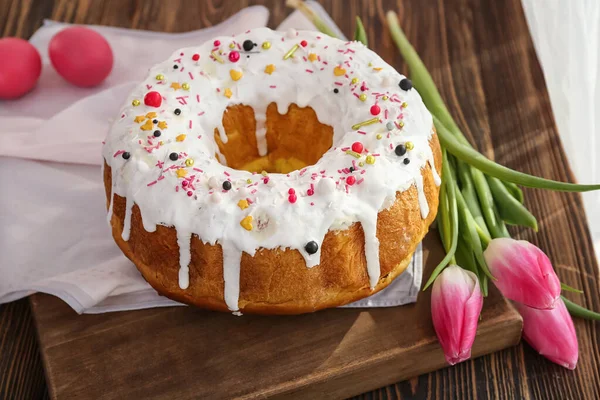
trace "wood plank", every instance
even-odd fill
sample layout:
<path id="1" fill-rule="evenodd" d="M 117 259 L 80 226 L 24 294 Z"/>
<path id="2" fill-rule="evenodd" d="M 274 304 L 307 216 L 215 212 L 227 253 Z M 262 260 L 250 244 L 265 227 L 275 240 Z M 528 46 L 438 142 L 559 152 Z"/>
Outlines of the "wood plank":
<path id="1" fill-rule="evenodd" d="M 260 397 L 313 398 L 342 398 L 444 367 L 446 363 L 434 332 L 430 315 L 430 291 L 421 294 L 418 303 L 409 306 L 374 309 L 336 309 L 300 316 L 269 317 L 248 315 L 240 318 L 231 315 L 178 307 L 96 315 L 77 315 L 65 303 L 51 296 L 39 294 L 32 296 L 33 313 L 38 330 L 51 396 L 58 399 L 86 396 L 92 398 L 256 398 Z M 517 312 L 494 290 L 486 301 L 473 351 L 474 357 L 518 344 L 523 323 Z M 444 255 L 436 231 L 429 234 L 424 242 L 425 274 L 429 274 Z"/>
<path id="2" fill-rule="evenodd" d="M 444 97 L 463 129 L 485 153 L 514 168 L 551 178 L 574 181 L 556 129 L 544 80 L 528 31 L 519 0 L 486 1 L 482 0 L 328 0 L 321 3 L 348 36 L 353 32 L 355 15 L 362 16 L 372 48 L 401 71 L 406 69 L 385 28 L 384 12 L 396 8 L 409 37 L 434 75 Z M 567 371 L 548 362 L 524 344 L 516 347 L 374 391 L 360 398 L 453 398 L 478 399 L 517 398 L 600 399 L 600 329 L 597 323 L 578 320 L 576 324 L 580 347 L 580 362 L 576 371 Z M 72 0 L 0 0 L 0 35 L 29 37 L 41 24 L 44 17 L 68 22 L 101 24 L 159 31 L 185 31 L 215 24 L 249 4 L 265 4 L 271 11 L 269 26 L 277 26 L 289 12 L 280 0 L 206 1 L 201 2 L 113 0 L 94 1 Z M 600 311 L 600 277 L 579 195 L 525 190 L 526 204 L 540 220 L 540 233 L 534 234 L 527 230 L 512 230 L 518 237 L 533 241 L 549 254 L 562 280 L 585 291 L 584 295 L 567 295 L 572 299 Z M 25 301 L 0 306 L 0 357 L 0 398 L 12 397 L 35 398 L 44 391 L 38 353 L 28 350 L 28 341 L 35 341 Z M 24 362 L 27 368 L 15 369 L 9 366 Z"/>

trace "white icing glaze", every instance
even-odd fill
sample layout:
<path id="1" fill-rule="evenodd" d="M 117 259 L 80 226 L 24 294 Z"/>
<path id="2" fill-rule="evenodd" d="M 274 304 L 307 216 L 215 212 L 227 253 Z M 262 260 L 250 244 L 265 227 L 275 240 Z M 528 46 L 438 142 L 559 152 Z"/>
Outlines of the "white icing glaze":
<path id="1" fill-rule="evenodd" d="M 416 185 L 422 218 L 428 215 L 429 209 L 423 190 L 422 168 L 429 163 L 435 184 L 441 184 L 429 143 L 432 133 L 432 119 L 416 90 L 403 91 L 398 85 L 403 76 L 358 42 L 345 42 L 314 32 L 288 32 L 282 35 L 265 27 L 232 37 L 219 37 L 198 47 L 178 50 L 166 61 L 152 68 L 147 79 L 132 92 L 122 110 L 121 118 L 114 123 L 103 148 L 104 158 L 112 169 L 112 192 L 128 199 L 122 239 L 128 240 L 132 205 L 139 206 L 145 230 L 154 231 L 157 224 L 175 227 L 180 249 L 180 287 L 184 289 L 189 285 L 190 242 L 192 233 L 208 244 L 222 244 L 224 260 L 225 302 L 232 311 L 238 310 L 240 261 L 243 251 L 253 256 L 259 248 L 289 248 L 299 250 L 309 268 L 319 265 L 321 244 L 328 230 L 346 228 L 356 222 L 361 222 L 365 235 L 365 249 L 370 286 L 374 287 L 380 278 L 379 241 L 376 234 L 378 212 L 392 205 L 396 194 Z M 316 164 L 288 174 L 268 174 L 267 178 L 220 164 L 214 155 L 225 165 L 226 161 L 216 145 L 213 133 L 216 128 L 222 141 L 228 142 L 221 117 L 228 106 L 238 104 L 251 105 L 255 111 L 258 154 L 268 154 L 265 125 L 266 106 L 274 101 L 280 114 L 285 114 L 291 104 L 314 109 L 320 122 L 334 127 L 333 146 Z M 162 97 L 160 108 L 144 105 L 144 96 L 150 91 L 158 91 Z M 355 130 L 352 125 L 375 118 L 370 108 L 375 104 L 380 107 L 379 120 Z M 409 142 L 414 146 L 403 156 L 395 155 L 395 146 Z M 346 152 L 357 141 L 366 149 L 356 158 Z M 310 256 L 304 248 L 309 241 L 318 242 L 319 250 Z M 242 44 L 247 39 L 257 44 L 251 52 L 243 51 Z M 251 231 L 239 224 L 247 215 L 253 218 Z M 294 189 L 298 201 L 291 203 L 288 199 L 288 189 Z M 239 52 L 239 60 L 233 62 L 228 58 L 231 51 Z M 244 198 L 249 200 L 249 207 L 242 209 L 237 203 Z M 221 189 L 224 180 L 231 181 L 232 190 Z M 283 56 L 298 44 L 292 58 Z M 180 155 L 175 162 L 169 158 L 171 152 Z M 366 163 L 369 155 L 375 158 L 375 164 Z M 351 185 L 345 181 L 351 175 L 356 182 Z M 123 159 L 122 152 L 130 152 L 130 159 Z M 152 136 L 155 130 L 162 132 L 159 138 Z M 265 70 L 268 65 L 275 67 L 269 74 Z M 262 48 L 264 42 L 270 42 L 270 49 Z M 361 94 L 366 94 L 365 102 L 358 99 Z M 193 165 L 186 165 L 186 159 L 193 159 Z M 112 197 L 109 208 L 109 219 L 112 214 Z M 234 81 L 235 73 L 241 73 L 241 78 Z M 144 118 L 153 111 L 157 115 Z M 142 102 L 137 107 L 132 101 Z"/>

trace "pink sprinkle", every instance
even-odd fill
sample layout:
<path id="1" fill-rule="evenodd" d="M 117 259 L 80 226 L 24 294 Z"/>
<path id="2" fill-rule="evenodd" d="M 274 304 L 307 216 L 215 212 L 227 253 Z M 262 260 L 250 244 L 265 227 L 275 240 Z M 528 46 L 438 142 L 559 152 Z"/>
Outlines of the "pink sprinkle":
<path id="1" fill-rule="evenodd" d="M 302 57 L 305 62 L 308 61 L 306 57 L 304 56 Z"/>
<path id="2" fill-rule="evenodd" d="M 320 40 L 321 38 L 321 36 L 315 36 L 317 37 L 315 38 Z"/>
<path id="3" fill-rule="evenodd" d="M 313 71 L 309 69 L 304 70 L 309 73 L 313 73 Z"/>
<path id="4" fill-rule="evenodd" d="M 176 192 L 180 191 L 179 190 L 179 186 L 176 186 L 175 189 Z"/>
<path id="5" fill-rule="evenodd" d="M 338 169 L 337 172 L 341 174 L 343 171 Z"/>
<path id="6" fill-rule="evenodd" d="M 294 194 L 290 194 L 288 198 L 288 201 L 293 204 L 294 203 L 297 201 L 297 196 Z"/>
<path id="7" fill-rule="evenodd" d="M 323 62 L 324 65 L 328 65 L 328 62 L 324 61 Z"/>
<path id="8" fill-rule="evenodd" d="M 311 202 L 310 205 L 313 206 L 314 206 L 314 202 Z"/>
<path id="9" fill-rule="evenodd" d="M 182 186 L 184 187 L 187 187 L 189 183 L 187 180 L 185 180 L 182 182 Z"/>
<path id="10" fill-rule="evenodd" d="M 321 174 L 325 174 L 326 172 L 326 170 L 324 170 L 320 171 Z"/>
<path id="11" fill-rule="evenodd" d="M 181 58 L 180 58 L 173 60 L 173 61 L 177 63 L 181 63 Z"/>
<path id="12" fill-rule="evenodd" d="M 288 190 L 288 194 L 291 195 L 295 194 L 295 190 L 292 188 L 291 188 Z"/>
<path id="13" fill-rule="evenodd" d="M 183 72 L 185 67 L 182 67 L 179 72 Z M 193 79 L 193 78 L 192 77 L 192 79 Z"/>
<path id="14" fill-rule="evenodd" d="M 253 204 L 253 202 L 250 198 L 246 198 L 246 200 L 247 200 L 249 204 Z M 256 189 L 253 191 L 256 192 Z"/>
<path id="15" fill-rule="evenodd" d="M 398 123 L 394 121 L 394 123 L 398 129 L 402 129 L 401 128 L 399 124 L 400 123 Z"/>
<path id="16" fill-rule="evenodd" d="M 118 150 L 120 151 L 115 152 L 113 157 L 116 157 L 126 152 L 123 150 Z"/>
<path id="17" fill-rule="evenodd" d="M 350 69 L 351 66 L 349 62 L 347 61 L 345 61 L 344 64 L 346 64 Z"/>
<path id="18" fill-rule="evenodd" d="M 190 198 L 193 194 L 193 192 L 192 191 L 188 191 L 187 194 Z"/>
<path id="19" fill-rule="evenodd" d="M 352 165 L 355 170 L 359 169 L 358 168 L 356 164 L 356 161 L 354 160 L 352 160 Z"/>
<path id="20" fill-rule="evenodd" d="M 202 135 L 200 135 L 196 138 L 201 139 L 202 137 Z"/>
<path id="21" fill-rule="evenodd" d="M 381 155 L 378 153 L 374 154 L 371 155 L 377 157 Z"/>
<path id="22" fill-rule="evenodd" d="M 340 151 L 344 152 L 350 149 L 350 147 L 345 147 L 340 149 L 342 150 Z"/>
<path id="23" fill-rule="evenodd" d="M 194 166 L 193 170 L 198 172 L 203 173 L 203 170 L 198 168 L 195 168 Z"/>
<path id="24" fill-rule="evenodd" d="M 385 109 L 384 116 L 385 119 L 388 119 L 388 109 Z"/>
<path id="25" fill-rule="evenodd" d="M 329 48 L 328 47 L 328 45 L 323 48 L 325 49 Z"/>
<path id="26" fill-rule="evenodd" d="M 146 84 L 147 90 L 150 90 L 152 87 L 152 85 L 150 85 Z"/>
<path id="27" fill-rule="evenodd" d="M 310 196 L 314 195 L 314 190 L 312 189 L 308 189 L 307 191 L 307 195 Z"/>
<path id="28" fill-rule="evenodd" d="M 273 89 L 277 88 L 276 87 L 276 85 L 270 85 L 269 87 Z"/>
<path id="29" fill-rule="evenodd" d="M 366 173 L 366 170 L 361 170 L 360 174 L 361 173 L 362 174 Z"/>
<path id="30" fill-rule="evenodd" d="M 361 134 L 366 135 L 366 132 L 364 131 L 358 130 L 357 133 Z"/>
<path id="31" fill-rule="evenodd" d="M 356 182 L 357 185 L 361 184 L 364 180 L 364 178 L 362 178 Z"/>
<path id="32" fill-rule="evenodd" d="M 221 90 L 220 89 L 220 88 L 217 88 L 216 90 L 219 94 Z"/>
<path id="33" fill-rule="evenodd" d="M 305 168 L 301 170 L 299 174 L 301 176 L 305 173 L 307 169 Z"/>
<path id="34" fill-rule="evenodd" d="M 356 98 L 360 98 L 360 97 L 357 93 L 353 93 L 353 94 Z"/>
<path id="35" fill-rule="evenodd" d="M 200 96 L 198 95 L 196 95 L 196 99 L 199 104 L 200 101 Z"/>
<path id="36" fill-rule="evenodd" d="M 157 183 L 156 179 L 155 181 L 153 181 L 147 184 L 147 186 L 151 186 Z"/>
<path id="37" fill-rule="evenodd" d="M 224 174 L 229 177 L 231 175 L 226 171 L 224 171 Z"/>
<path id="38" fill-rule="evenodd" d="M 266 184 L 269 182 L 269 177 L 264 177 L 263 181 L 265 185 Z"/>
<path id="39" fill-rule="evenodd" d="M 180 101 L 178 102 L 183 105 L 186 105 L 187 103 L 186 99 L 190 96 L 179 96 L 175 98 Z"/>
<path id="40" fill-rule="evenodd" d="M 164 175 L 162 175 L 156 180 L 159 181 L 161 180 L 164 179 Z"/>
<path id="41" fill-rule="evenodd" d="M 158 161 L 157 162 L 156 166 L 160 168 L 162 168 L 164 164 L 164 162 Z"/>
<path id="42" fill-rule="evenodd" d="M 388 140 L 391 136 L 391 133 L 388 132 L 387 136 Z"/>
<path id="43" fill-rule="evenodd" d="M 251 192 L 251 194 L 255 194 L 257 191 L 257 189 L 253 189 Z M 250 201 L 247 202 L 252 203 Z"/>
<path id="44" fill-rule="evenodd" d="M 390 149 L 393 149 L 393 145 L 390 143 L 389 145 Z"/>
<path id="45" fill-rule="evenodd" d="M 189 120 L 189 129 L 192 129 L 192 120 Z"/>
<path id="46" fill-rule="evenodd" d="M 196 115 L 201 116 L 205 114 L 205 112 L 203 111 L 199 113 Z"/>
<path id="47" fill-rule="evenodd" d="M 343 86 L 343 83 L 341 82 L 335 82 L 333 83 L 339 86 Z"/>

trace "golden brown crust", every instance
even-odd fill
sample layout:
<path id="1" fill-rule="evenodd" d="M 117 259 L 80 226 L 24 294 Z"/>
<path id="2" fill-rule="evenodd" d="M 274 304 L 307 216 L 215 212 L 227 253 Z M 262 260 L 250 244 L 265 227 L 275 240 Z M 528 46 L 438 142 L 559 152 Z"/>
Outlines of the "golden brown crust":
<path id="1" fill-rule="evenodd" d="M 242 313 L 275 314 L 299 314 L 342 305 L 364 298 L 386 287 L 392 280 L 406 269 L 418 244 L 425 235 L 437 212 L 439 188 L 434 183 L 430 166 L 426 165 L 422 170 L 424 191 L 430 210 L 428 218 L 422 219 L 415 186 L 396 195 L 396 201 L 390 208 L 382 211 L 378 214 L 377 234 L 380 244 L 381 279 L 373 292 L 369 286 L 364 249 L 364 235 L 360 223 L 355 223 L 346 230 L 328 232 L 321 246 L 321 261 L 319 265 L 309 269 L 298 250 L 284 249 L 259 249 L 253 257 L 244 253 L 241 259 L 239 308 Z M 137 204 L 133 207 L 130 240 L 125 242 L 121 237 L 125 212 L 125 199 L 115 194 L 111 222 L 114 239 L 123 252 L 137 267 L 148 282 L 161 294 L 178 301 L 204 308 L 221 311 L 228 311 L 224 298 L 223 261 L 221 246 L 204 244 L 198 237 L 193 236 L 191 244 L 190 285 L 185 291 L 178 286 L 179 255 L 175 229 L 159 225 L 152 234 L 144 229 Z M 429 142 L 434 154 L 436 171 L 441 171 L 441 149 L 435 133 Z M 110 168 L 105 162 L 104 179 L 108 206 L 112 186 Z"/>

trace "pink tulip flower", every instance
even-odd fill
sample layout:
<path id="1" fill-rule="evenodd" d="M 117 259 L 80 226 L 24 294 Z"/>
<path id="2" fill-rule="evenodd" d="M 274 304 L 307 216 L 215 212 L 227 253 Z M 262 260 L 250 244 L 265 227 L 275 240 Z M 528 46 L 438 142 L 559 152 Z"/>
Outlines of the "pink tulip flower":
<path id="1" fill-rule="evenodd" d="M 561 291 L 560 282 L 547 256 L 537 247 L 526 241 L 503 238 L 492 239 L 484 254 L 485 260 L 492 275 L 497 279 L 492 281 L 505 297 L 531 307 L 539 309 L 553 309 Z"/>
<path id="2" fill-rule="evenodd" d="M 556 302 L 555 308 L 550 310 L 541 310 L 533 308 L 520 304 L 515 304 L 524 321 L 523 337 L 532 347 L 542 355 L 551 361 L 571 370 L 575 369 L 578 359 L 578 343 L 576 334 L 572 319 L 563 301 L 559 298 Z"/>
<path id="3" fill-rule="evenodd" d="M 477 276 L 473 273 L 465 270 L 455 265 L 451 265 L 444 269 L 442 273 L 436 278 L 432 289 L 431 308 L 433 324 L 438 338 L 448 363 L 452 365 L 470 358 L 471 350 L 476 334 L 478 320 L 483 304 L 483 300 Z"/>

